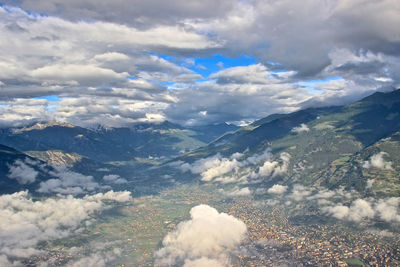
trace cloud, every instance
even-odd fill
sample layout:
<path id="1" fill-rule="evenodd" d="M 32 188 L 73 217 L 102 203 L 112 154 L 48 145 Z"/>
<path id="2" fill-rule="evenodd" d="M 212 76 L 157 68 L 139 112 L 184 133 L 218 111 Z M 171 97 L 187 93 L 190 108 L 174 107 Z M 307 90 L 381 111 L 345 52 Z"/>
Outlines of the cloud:
<path id="1" fill-rule="evenodd" d="M 223 157 L 219 154 L 195 161 L 191 164 L 179 161 L 173 163 L 170 165 L 178 168 L 183 172 L 189 171 L 195 174 L 200 174 L 202 182 L 218 182 L 223 184 L 234 183 L 239 183 L 244 184 L 254 182 L 259 182 L 263 179 L 284 175 L 287 171 L 290 161 L 290 156 L 287 152 L 280 153 L 280 161 L 271 161 L 272 155 L 268 147 L 263 153 L 255 154 L 246 158 L 245 158 L 243 153 L 235 153 L 228 157 Z M 263 165 L 257 167 L 261 162 Z"/>
<path id="2" fill-rule="evenodd" d="M 301 201 L 307 197 L 308 196 L 312 194 L 312 189 L 311 189 L 299 184 L 295 184 L 292 189 L 291 195 L 290 193 L 288 197 L 289 198 L 297 202 Z"/>
<path id="3" fill-rule="evenodd" d="M 7 1 L 0 8 L 0 34 L 6 42 L 1 43 L 0 81 L 1 99 L 0 126 L 4 127 L 24 125 L 54 118 L 87 127 L 101 123 L 113 128 L 141 122 L 168 120 L 189 125 L 213 124 L 217 122 L 252 121 L 274 113 L 285 113 L 308 107 L 345 104 L 361 98 L 376 91 L 383 91 L 398 87 L 400 79 L 400 65 L 398 17 L 395 11 L 400 7 L 396 0 L 385 0 L 372 3 L 368 0 L 352 1 L 320 1 L 310 0 L 294 4 L 288 0 L 278 1 L 213 1 L 209 0 L 200 2 L 176 0 L 166 2 L 158 0 L 110 3 L 89 0 L 83 4 L 77 1 Z M 222 55 L 217 64 L 224 69 L 206 68 L 213 73 L 203 74 L 199 58 L 211 59 L 215 54 Z M 230 60 L 244 55 L 253 58 L 255 63 L 245 66 L 230 64 Z M 56 94 L 61 101 L 39 103 L 25 100 Z M 65 99 L 79 101 L 80 97 L 99 100 L 76 106 Z M 147 108 L 136 108 L 138 103 L 146 103 Z M 318 9 L 318 17 L 308 15 Z"/>
<path id="4" fill-rule="evenodd" d="M 334 217 L 338 219 L 342 219 L 347 218 L 347 217 L 349 213 L 349 207 L 342 205 L 335 205 L 337 206 L 326 208 L 327 209 L 323 209 Z"/>
<path id="5" fill-rule="evenodd" d="M 367 180 L 366 189 L 371 189 L 372 188 L 375 181 L 375 179 L 369 179 Z"/>
<path id="6" fill-rule="evenodd" d="M 284 152 L 280 154 L 281 163 L 277 161 L 271 161 L 269 160 L 265 161 L 263 165 L 259 167 L 257 172 L 253 172 L 252 174 L 252 178 L 260 177 L 264 177 L 266 178 L 279 176 L 285 174 L 287 172 L 290 161 L 290 154 Z"/>
<path id="7" fill-rule="evenodd" d="M 109 175 L 105 175 L 103 178 L 103 179 L 106 183 L 117 184 L 122 184 L 127 183 L 127 180 L 123 178 L 122 178 L 118 175 L 111 174 Z"/>
<path id="8" fill-rule="evenodd" d="M 111 262 L 115 260 L 117 257 L 121 255 L 121 251 L 119 249 L 115 248 L 113 250 L 105 252 L 98 252 L 88 256 L 80 258 L 79 260 L 72 262 L 68 262 L 68 265 L 74 267 L 104 267 L 109 266 Z"/>
<path id="9" fill-rule="evenodd" d="M 381 199 L 380 199 L 376 205 L 376 210 L 379 215 L 379 217 L 383 220 L 387 222 L 394 222 L 399 223 L 400 221 L 399 206 L 400 202 L 400 198 L 396 197 L 391 197 L 393 198 Z"/>
<path id="10" fill-rule="evenodd" d="M 156 0 L 150 0 L 145 2 L 137 0 L 126 2 L 122 1 L 117 3 L 112 4 L 107 1 L 87 1 L 83 4 L 78 1 L 71 1 L 67 3 L 63 1 L 44 1 L 39 3 L 29 0 L 25 0 L 20 2 L 23 8 L 40 13 L 60 16 L 65 19 L 77 21 L 83 17 L 89 20 L 103 20 L 120 24 L 129 25 L 146 28 L 153 27 L 159 25 L 173 25 L 186 19 L 206 19 L 224 16 L 225 13 L 234 7 L 235 1 L 229 0 L 220 0 L 216 1 L 206 0 L 200 3 L 180 0 L 174 0 L 167 3 Z M 6 4 L 16 4 L 12 1 L 5 1 Z"/>
<path id="11" fill-rule="evenodd" d="M 286 186 L 281 185 L 277 184 L 274 185 L 266 191 L 270 194 L 273 194 L 280 195 L 286 192 L 288 187 Z"/>
<path id="12" fill-rule="evenodd" d="M 365 223 L 369 222 L 373 220 L 382 220 L 389 223 L 399 223 L 400 221 L 399 206 L 400 202 L 400 198 L 396 197 L 390 197 L 392 198 L 378 199 L 380 200 L 372 199 L 356 199 L 348 206 L 342 204 L 338 204 L 334 206 L 330 206 L 322 207 L 321 210 L 326 213 L 338 219 L 356 222 L 361 223 Z"/>
<path id="13" fill-rule="evenodd" d="M 74 22 L 51 16 L 45 16 L 6 6 L 1 6 L 0 25 L 8 25 L 13 22 L 25 31 L 14 31 L 8 27 L 0 27 L 0 34 L 9 41 L 0 45 L 3 54 L 0 66 L 0 74 L 2 97 L 6 98 L 1 109 L 0 123 L 4 126 L 24 125 L 33 121 L 49 120 L 56 118 L 78 122 L 79 125 L 87 126 L 86 120 L 109 115 L 120 122 L 116 125 L 125 125 L 137 122 L 141 119 L 145 121 L 149 120 L 145 114 L 162 115 L 160 111 L 164 102 L 174 101 L 174 97 L 168 94 L 165 87 L 159 84 L 164 81 L 175 82 L 192 82 L 203 77 L 189 69 L 142 50 L 159 52 L 175 50 L 196 51 L 220 46 L 212 40 L 189 29 L 175 25 L 171 26 L 161 25 L 154 28 L 140 29 L 130 26 L 99 21 L 87 22 L 86 18 Z M 114 100 L 114 104 L 103 105 L 101 109 L 93 102 L 85 108 L 71 114 L 65 111 L 64 103 L 58 102 L 52 103 L 43 99 L 36 104 L 23 99 L 50 95 L 57 95 L 62 100 L 67 97 L 75 98 L 94 95 Z M 138 102 L 149 100 L 154 101 L 150 112 L 140 112 L 133 116 L 127 115 L 122 102 L 119 110 L 108 106 L 119 106 L 119 100 L 134 99 Z M 125 80 L 133 75 L 135 80 Z M 75 107 L 67 105 L 71 111 Z M 106 124 L 110 120 L 102 118 Z M 17 104 L 16 98 L 21 98 Z"/>
<path id="14" fill-rule="evenodd" d="M 84 194 L 88 192 L 92 192 L 99 189 L 104 189 L 108 187 L 102 186 L 94 180 L 93 176 L 88 176 L 69 170 L 64 164 L 59 166 L 53 166 L 54 170 L 48 173 L 55 178 L 44 181 L 40 183 L 37 192 L 42 193 L 57 193 L 66 195 L 73 194 L 73 195 Z"/>
<path id="15" fill-rule="evenodd" d="M 100 212 L 108 207 L 102 200 L 130 201 L 130 192 L 108 192 L 100 196 L 96 195 L 83 198 L 75 198 L 71 196 L 44 199 L 35 201 L 29 196 L 27 191 L 23 191 L 19 193 L 0 195 L 0 238 L 2 241 L 0 244 L 0 260 L 8 259 L 10 261 L 16 258 L 25 258 L 42 253 L 36 246 L 42 241 L 48 241 L 66 237 L 72 234 L 82 226 L 84 222 L 88 222 L 96 212 Z"/>
<path id="16" fill-rule="evenodd" d="M 291 131 L 296 133 L 307 132 L 310 130 L 306 124 L 302 123 L 300 126 L 296 127 L 294 127 Z"/>
<path id="17" fill-rule="evenodd" d="M 239 196 L 249 196 L 251 195 L 251 191 L 248 187 L 244 187 L 240 189 L 238 188 L 236 188 L 232 191 L 225 193 L 229 196 L 237 197 L 237 196 L 241 197 Z"/>
<path id="18" fill-rule="evenodd" d="M 371 156 L 370 160 L 366 161 L 364 161 L 363 166 L 363 168 L 367 168 L 367 169 L 371 168 L 375 168 L 383 170 L 392 170 L 392 162 L 386 162 L 383 158 L 384 155 L 389 155 L 385 152 L 380 152 Z"/>
<path id="19" fill-rule="evenodd" d="M 202 181 L 209 182 L 218 177 L 238 169 L 239 167 L 243 166 L 237 159 L 233 157 L 229 158 L 225 158 L 219 154 L 203 159 L 198 160 L 192 164 L 184 163 L 180 166 L 181 171 L 186 171 L 190 170 L 193 174 L 200 174 L 202 178 L 201 179 Z"/>
<path id="20" fill-rule="evenodd" d="M 273 83 L 275 79 L 270 79 L 271 74 L 265 66 L 261 64 L 254 64 L 256 65 L 242 66 L 234 67 L 225 69 L 218 72 L 209 76 L 214 80 L 215 78 L 218 84 L 264 84 Z"/>
<path id="21" fill-rule="evenodd" d="M 163 240 L 163 248 L 156 252 L 155 257 L 156 257 L 155 266 L 162 266 L 180 265 L 187 266 L 205 266 L 200 264 L 218 262 L 216 266 L 227 266 L 229 263 L 229 256 L 245 238 L 247 230 L 246 225 L 241 221 L 230 215 L 224 213 L 220 213 L 215 209 L 206 205 L 200 205 L 190 209 L 191 219 L 180 223 L 174 231 L 169 233 Z"/>
<path id="22" fill-rule="evenodd" d="M 214 259 L 210 259 L 202 257 L 202 258 L 194 260 L 189 260 L 185 261 L 184 267 L 204 267 L 208 266 L 219 267 L 223 267 L 224 265 L 219 262 L 220 261 Z"/>
<path id="23" fill-rule="evenodd" d="M 131 200 L 131 192 L 127 191 L 123 191 L 115 192 L 112 190 L 109 191 L 105 193 L 98 193 L 94 195 L 85 196 L 84 198 L 85 200 L 94 201 L 108 200 L 113 201 L 122 202 L 126 202 Z"/>
<path id="24" fill-rule="evenodd" d="M 18 159 L 12 164 L 14 165 L 9 166 L 9 172 L 7 176 L 11 179 L 15 179 L 19 182 L 18 183 L 23 185 L 25 184 L 29 184 L 34 183 L 39 173 L 33 168 L 26 164 L 26 161 L 23 161 Z"/>
<path id="25" fill-rule="evenodd" d="M 348 219 L 352 221 L 358 222 L 364 219 L 374 218 L 375 212 L 368 201 L 362 199 L 358 199 L 354 201 L 350 207 L 349 212 L 349 217 Z"/>
<path id="26" fill-rule="evenodd" d="M 74 85 L 84 85 L 88 86 L 93 85 L 102 85 L 108 81 L 122 79 L 126 78 L 130 75 L 126 72 L 122 73 L 117 73 L 112 70 L 94 66 L 92 65 L 84 65 L 72 64 L 64 65 L 58 64 L 60 65 L 52 65 L 46 66 L 33 70 L 31 74 L 33 78 L 37 78 L 42 80 L 53 81 L 56 83 L 66 83 Z"/>
<path id="27" fill-rule="evenodd" d="M 328 215 L 340 220 L 357 223 L 363 225 L 370 225 L 382 221 L 396 225 L 400 222 L 400 197 L 394 197 L 378 199 L 372 198 L 362 198 L 359 192 L 352 190 L 345 190 L 343 186 L 335 190 L 331 190 L 321 186 L 306 186 L 299 184 L 294 184 L 290 191 L 287 186 L 282 186 L 277 184 L 267 190 L 268 194 L 275 194 L 280 196 L 269 199 L 266 203 L 272 205 L 276 205 L 282 201 L 287 205 L 296 205 L 301 204 L 300 207 L 309 206 L 314 207 L 315 203 L 322 214 Z M 263 194 L 264 190 L 260 189 L 254 192 Z"/>

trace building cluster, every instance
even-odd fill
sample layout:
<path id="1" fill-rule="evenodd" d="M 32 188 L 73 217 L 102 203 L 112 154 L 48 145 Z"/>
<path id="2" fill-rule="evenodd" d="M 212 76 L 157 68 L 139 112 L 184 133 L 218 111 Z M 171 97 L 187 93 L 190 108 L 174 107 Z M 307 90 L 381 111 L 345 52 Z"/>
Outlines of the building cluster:
<path id="1" fill-rule="evenodd" d="M 249 201 L 244 200 L 233 204 L 230 214 L 245 222 L 248 228 L 248 240 L 243 245 L 241 251 L 246 251 L 239 256 L 235 264 L 249 266 L 322 266 L 363 266 L 400 266 L 400 238 L 395 236 L 388 239 L 372 233 L 351 229 L 345 226 L 332 223 L 306 224 L 296 224 L 294 221 L 290 222 L 282 209 L 276 208 L 257 208 Z"/>

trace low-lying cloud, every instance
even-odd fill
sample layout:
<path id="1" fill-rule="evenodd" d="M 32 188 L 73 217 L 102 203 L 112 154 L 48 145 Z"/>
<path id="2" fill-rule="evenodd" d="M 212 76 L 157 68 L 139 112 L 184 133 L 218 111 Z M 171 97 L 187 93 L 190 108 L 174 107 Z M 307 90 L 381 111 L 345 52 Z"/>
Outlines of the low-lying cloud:
<path id="1" fill-rule="evenodd" d="M 50 175 L 54 177 L 54 178 L 41 182 L 36 192 L 43 193 L 57 193 L 66 195 L 71 194 L 75 195 L 88 193 L 89 192 L 93 192 L 97 190 L 110 188 L 101 185 L 94 180 L 93 176 L 87 176 L 80 173 L 75 172 L 69 169 L 63 165 L 58 166 L 54 166 L 54 170 L 49 172 Z"/>
<path id="2" fill-rule="evenodd" d="M 122 179 L 119 175 L 111 174 L 110 175 L 106 175 L 103 177 L 103 181 L 107 183 L 116 184 L 122 184 L 127 183 L 127 180 L 123 178 Z"/>
<path id="3" fill-rule="evenodd" d="M 103 194 L 99 194 L 82 198 L 76 198 L 70 195 L 65 197 L 51 198 L 35 201 L 29 196 L 27 191 L 23 191 L 12 194 L 0 195 L 0 260 L 6 260 L 10 263 L 14 263 L 21 259 L 42 253 L 37 247 L 37 244 L 42 241 L 49 241 L 69 236 L 79 229 L 84 226 L 84 222 L 90 222 L 93 215 L 109 207 L 108 204 L 103 203 L 102 200 L 117 201 L 122 202 L 131 201 L 130 192 L 115 192 L 111 191 Z"/>
<path id="4" fill-rule="evenodd" d="M 245 158 L 245 154 L 239 153 L 235 153 L 228 157 L 224 157 L 219 154 L 198 160 L 191 164 L 180 161 L 171 164 L 184 172 L 189 171 L 195 174 L 200 174 L 201 180 L 205 182 L 234 183 L 246 184 L 247 183 L 283 175 L 287 172 L 290 161 L 290 154 L 284 152 L 280 154 L 279 160 L 272 160 L 273 155 L 268 148 L 262 154 L 255 154 L 249 157 Z"/>
<path id="5" fill-rule="evenodd" d="M 236 218 L 225 213 L 220 213 L 215 209 L 207 205 L 199 205 L 190 210 L 191 219 L 180 223 L 174 231 L 169 233 L 163 240 L 163 247 L 155 255 L 156 259 L 155 266 L 206 266 L 203 264 L 213 264 L 209 266 L 229 266 L 230 255 L 246 237 L 247 227 L 243 222 Z"/>
<path id="6" fill-rule="evenodd" d="M 388 155 L 388 153 L 382 151 L 378 153 L 371 156 L 369 160 L 363 162 L 363 168 L 370 169 L 370 168 L 374 168 L 384 170 L 392 170 L 392 162 L 385 161 L 384 158 L 385 155 Z"/>
<path id="7" fill-rule="evenodd" d="M 377 220 L 381 220 L 390 223 L 400 223 L 400 213 L 399 208 L 400 198 L 396 197 L 389 198 L 383 199 L 378 200 L 370 198 L 371 199 L 357 199 L 352 202 L 349 206 L 342 204 L 338 204 L 325 207 L 322 208 L 322 211 L 338 219 L 343 220 L 361 223 L 367 223 L 373 219 Z"/>
<path id="8" fill-rule="evenodd" d="M 236 197 L 236 196 L 240 197 L 241 196 L 250 196 L 252 192 L 251 191 L 248 187 L 245 187 L 241 188 L 235 187 L 232 191 L 226 192 L 227 197 L 228 196 L 232 196 Z"/>
<path id="9" fill-rule="evenodd" d="M 306 132 L 310 131 L 309 127 L 305 124 L 303 123 L 299 126 L 295 127 L 290 131 L 297 133 Z"/>
<path id="10" fill-rule="evenodd" d="M 35 169 L 28 165 L 32 162 L 32 161 L 28 159 L 23 161 L 19 159 L 12 163 L 14 164 L 9 166 L 9 172 L 7 176 L 11 179 L 15 179 L 17 180 L 19 184 L 23 185 L 25 184 L 29 184 L 34 183 L 39 173 Z"/>
<path id="11" fill-rule="evenodd" d="M 277 184 L 274 185 L 266 191 L 270 194 L 273 194 L 278 195 L 282 194 L 286 192 L 288 187 L 286 186 L 281 185 Z"/>

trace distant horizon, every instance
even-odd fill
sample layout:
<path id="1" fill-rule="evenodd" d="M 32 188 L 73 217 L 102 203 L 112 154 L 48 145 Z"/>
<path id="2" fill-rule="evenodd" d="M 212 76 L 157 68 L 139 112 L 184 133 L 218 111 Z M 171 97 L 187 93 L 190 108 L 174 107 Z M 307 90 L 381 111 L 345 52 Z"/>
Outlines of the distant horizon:
<path id="1" fill-rule="evenodd" d="M 59 119 L 51 118 L 47 120 L 28 122 L 24 124 L 13 126 L 1 126 L 0 124 L 0 129 L 15 128 L 15 129 L 22 128 L 29 128 L 39 124 L 50 124 L 53 122 L 59 124 L 69 124 L 76 127 L 80 127 L 88 129 L 94 129 L 103 128 L 107 129 L 128 128 L 134 127 L 140 125 L 159 125 L 165 123 L 171 123 L 177 125 L 181 127 L 190 128 L 209 126 L 214 126 L 223 124 L 236 126 L 237 127 L 244 127 L 263 119 L 271 115 L 280 114 L 288 114 L 302 110 L 309 109 L 317 108 L 321 108 L 338 107 L 347 105 L 361 100 L 376 93 L 388 93 L 396 91 L 400 89 L 393 88 L 392 90 L 380 91 L 376 91 L 361 97 L 355 100 L 348 103 L 343 103 L 342 105 L 312 106 L 305 107 L 291 112 L 281 113 L 271 113 L 264 117 L 255 119 L 246 123 L 242 122 L 230 122 L 224 121 L 218 122 L 214 122 L 210 124 L 186 125 L 182 123 L 171 121 L 167 119 L 162 121 L 152 122 L 137 122 L 125 125 L 114 127 L 106 125 L 101 124 L 89 125 L 81 125 L 72 123 L 68 121 L 63 121 Z"/>

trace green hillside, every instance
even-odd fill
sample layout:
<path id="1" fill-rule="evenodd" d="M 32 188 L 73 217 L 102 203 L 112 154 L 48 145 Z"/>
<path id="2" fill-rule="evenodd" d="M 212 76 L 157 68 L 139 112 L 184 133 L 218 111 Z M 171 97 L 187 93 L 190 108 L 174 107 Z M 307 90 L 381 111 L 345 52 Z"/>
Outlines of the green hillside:
<path id="1" fill-rule="evenodd" d="M 219 153 L 225 157 L 237 152 L 249 155 L 263 152 L 269 147 L 275 159 L 279 158 L 280 153 L 287 152 L 290 156 L 290 161 L 287 173 L 278 179 L 287 184 L 301 183 L 307 185 L 323 185 L 329 188 L 335 188 L 343 185 L 348 188 L 354 188 L 367 194 L 386 195 L 399 195 L 400 182 L 398 178 L 400 174 L 399 163 L 400 151 L 399 137 L 400 123 L 400 89 L 387 93 L 376 93 L 359 101 L 343 107 L 314 108 L 283 115 L 283 114 L 272 115 L 240 129 L 233 133 L 226 134 L 207 146 L 188 153 L 177 159 L 190 162 Z M 365 168 L 364 163 L 379 152 L 383 152 L 384 160 L 391 163 L 391 169 L 380 169 L 375 167 Z M 368 180 L 375 180 L 371 188 L 366 189 Z"/>

